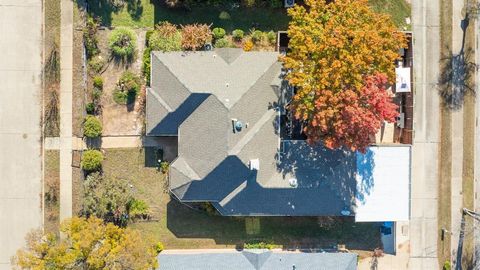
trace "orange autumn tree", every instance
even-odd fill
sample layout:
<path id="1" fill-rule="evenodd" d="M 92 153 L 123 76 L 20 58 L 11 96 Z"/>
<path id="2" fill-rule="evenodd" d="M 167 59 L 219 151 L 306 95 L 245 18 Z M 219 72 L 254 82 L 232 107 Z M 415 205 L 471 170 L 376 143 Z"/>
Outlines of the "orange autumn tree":
<path id="1" fill-rule="evenodd" d="M 326 146 L 330 148 L 346 147 L 352 150 L 364 151 L 370 142 L 369 138 L 377 133 L 384 121 L 393 122 L 397 115 L 396 106 L 386 92 L 387 84 L 395 82 L 394 61 L 399 57 L 398 50 L 406 46 L 406 37 L 397 30 L 389 16 L 376 13 L 369 7 L 367 0 L 336 0 L 329 4 L 324 0 L 305 0 L 305 6 L 296 5 L 288 11 L 291 20 L 288 31 L 290 52 L 282 60 L 289 72 L 286 77 L 290 84 L 297 88 L 297 93 L 294 97 L 290 106 L 296 118 L 305 122 L 304 131 L 310 143 L 322 142 Z"/>

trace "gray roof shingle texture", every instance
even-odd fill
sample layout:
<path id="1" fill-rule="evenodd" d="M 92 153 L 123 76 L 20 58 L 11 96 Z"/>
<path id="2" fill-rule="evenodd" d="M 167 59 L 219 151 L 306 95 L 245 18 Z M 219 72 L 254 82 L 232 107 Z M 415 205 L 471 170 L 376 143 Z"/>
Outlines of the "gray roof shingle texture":
<path id="1" fill-rule="evenodd" d="M 209 52 L 152 52 L 152 72 L 151 87 L 147 95 L 147 134 L 152 136 L 178 135 L 178 159 L 171 164 L 169 180 L 172 193 L 182 201 L 211 201 L 223 215 L 340 215 L 340 210 L 350 209 L 355 187 L 355 155 L 346 151 L 330 151 L 320 147 L 310 147 L 303 141 L 285 141 L 281 147 L 278 133 L 279 112 L 272 109 L 272 104 L 278 103 L 280 90 L 285 85 L 281 78 L 281 66 L 276 52 L 244 52 L 240 49 L 223 49 Z M 234 132 L 232 119 L 238 119 L 246 125 L 240 132 Z M 249 169 L 249 161 L 257 158 L 260 162 L 259 171 Z M 288 184 L 290 178 L 296 178 L 299 184 L 295 189 Z"/>
<path id="2" fill-rule="evenodd" d="M 159 270 L 282 270 L 280 269 L 291 270 L 295 266 L 297 270 L 357 270 L 357 255 L 352 253 L 309 253 L 287 252 L 274 252 L 267 250 L 245 250 L 239 251 L 220 253 L 212 253 L 172 254 L 160 253 L 159 258 Z"/>

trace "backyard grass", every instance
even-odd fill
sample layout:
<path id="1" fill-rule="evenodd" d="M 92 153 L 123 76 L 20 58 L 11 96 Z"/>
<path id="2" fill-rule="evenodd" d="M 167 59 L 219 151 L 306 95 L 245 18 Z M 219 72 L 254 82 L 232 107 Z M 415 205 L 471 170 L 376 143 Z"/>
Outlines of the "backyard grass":
<path id="1" fill-rule="evenodd" d="M 276 9 L 265 7 L 243 8 L 245 7 L 232 8 L 232 3 L 228 1 L 225 5 L 213 6 L 208 5 L 202 6 L 193 6 L 190 10 L 178 9 L 172 9 L 165 6 L 161 0 L 134 0 L 128 1 L 123 8 L 117 9 L 112 6 L 107 0 L 97 0 L 95 1 L 90 1 L 90 13 L 101 18 L 103 25 L 108 26 L 146 27 L 151 28 L 157 23 L 163 21 L 167 21 L 177 24 L 204 23 L 213 24 L 213 27 L 221 27 L 225 29 L 229 32 L 237 28 L 247 31 L 252 28 L 254 28 L 264 31 L 275 30 L 287 30 L 289 19 L 285 8 L 280 8 Z M 401 28 L 406 25 L 405 18 L 410 16 L 411 10 L 410 5 L 403 0 L 369 0 L 371 5 L 376 11 L 390 14 L 396 25 Z M 219 19 L 220 12 L 227 12 L 230 18 L 228 19 Z"/>
<path id="2" fill-rule="evenodd" d="M 403 30 L 403 27 L 406 27 L 408 31 L 411 29 L 411 25 L 407 25 L 405 20 L 407 17 L 411 17 L 411 6 L 404 0 L 369 0 L 370 5 L 375 11 L 391 15 L 392 19 L 397 26 Z"/>
<path id="3" fill-rule="evenodd" d="M 260 241 L 284 248 L 306 247 L 329 248 L 336 244 L 346 244 L 348 249 L 370 251 L 381 245 L 378 224 L 364 223 L 356 223 L 350 218 L 341 220 L 330 229 L 319 227 L 317 217 L 258 217 L 254 223 L 255 234 L 247 234 L 245 219 L 241 218 L 214 216 L 187 207 L 171 198 L 166 190 L 167 184 L 165 176 L 153 167 L 145 167 L 146 159 L 148 164 L 152 164 L 150 159 L 155 157 L 145 157 L 147 151 L 140 149 L 107 149 L 103 165 L 103 170 L 106 175 L 118 177 L 132 184 L 135 196 L 139 199 L 145 200 L 150 206 L 153 221 L 135 223 L 128 226 L 138 229 L 147 237 L 152 237 L 157 241 L 162 241 L 167 249 L 184 248 L 230 248 L 242 246 L 246 243 Z"/>
<path id="4" fill-rule="evenodd" d="M 59 227 L 59 183 L 59 150 L 47 150 L 44 157 L 45 171 L 45 232 L 58 233 Z"/>

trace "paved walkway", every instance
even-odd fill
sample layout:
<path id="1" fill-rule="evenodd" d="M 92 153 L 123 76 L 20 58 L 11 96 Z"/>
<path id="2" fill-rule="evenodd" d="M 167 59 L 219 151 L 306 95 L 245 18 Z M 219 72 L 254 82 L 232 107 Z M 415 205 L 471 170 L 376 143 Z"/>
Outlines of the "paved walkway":
<path id="1" fill-rule="evenodd" d="M 59 144 L 60 148 L 60 220 L 71 217 L 72 215 L 72 170 L 71 166 L 72 162 L 72 80 L 73 48 L 73 0 L 61 0 L 61 15 L 60 54 L 60 76 L 61 80 L 60 87 L 60 140 Z"/>
<path id="2" fill-rule="evenodd" d="M 437 247 L 438 225 L 437 218 L 438 192 L 438 158 L 439 136 L 439 97 L 436 87 L 439 76 L 440 44 L 439 38 L 440 34 L 440 4 L 439 0 L 413 0 L 412 5 L 412 12 L 413 32 L 415 40 L 414 45 L 414 82 L 415 92 L 414 123 L 415 136 L 412 151 L 411 207 L 410 234 L 410 252 L 409 269 L 439 269 L 437 254 Z"/>
<path id="3" fill-rule="evenodd" d="M 42 69 L 42 17 L 42 0 L 0 0 L 0 91 L 1 95 L 0 102 L 0 230 L 0 270 L 11 270 L 10 257 L 14 255 L 17 249 L 25 245 L 25 236 L 32 229 L 42 228 L 42 205 L 41 201 L 42 187 L 41 111 Z"/>
<path id="4" fill-rule="evenodd" d="M 166 145 L 164 141 L 157 138 L 152 137 L 132 136 L 108 136 L 101 138 L 101 148 L 105 149 L 114 148 L 128 148 L 149 147 L 153 147 Z M 44 146 L 46 150 L 60 150 L 61 142 L 61 137 L 46 137 L 45 140 L 45 146 Z M 82 150 L 87 149 L 87 145 L 83 138 L 73 137 L 72 140 L 72 150 Z"/>

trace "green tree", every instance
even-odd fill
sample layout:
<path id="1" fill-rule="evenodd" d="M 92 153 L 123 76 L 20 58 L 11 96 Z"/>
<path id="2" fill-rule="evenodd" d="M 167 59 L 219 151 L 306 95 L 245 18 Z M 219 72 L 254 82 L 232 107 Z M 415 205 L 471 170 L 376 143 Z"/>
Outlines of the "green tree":
<path id="1" fill-rule="evenodd" d="M 83 192 L 84 196 L 83 207 L 83 214 L 86 216 L 95 216 L 103 219 L 107 221 L 120 221 L 122 215 L 127 213 L 127 207 L 129 203 L 133 198 L 128 183 L 124 180 L 112 177 L 106 177 L 97 172 L 89 174 L 83 184 Z"/>
<path id="2" fill-rule="evenodd" d="M 84 151 L 82 155 L 81 166 L 83 170 L 88 171 L 95 171 L 100 169 L 104 158 L 103 153 L 98 150 L 90 149 L 85 151 Z"/>
<path id="3" fill-rule="evenodd" d="M 136 230 L 120 228 L 110 223 L 105 224 L 102 220 L 95 218 L 88 219 L 76 217 L 63 222 L 60 230 L 65 235 L 65 239 L 58 239 L 52 234 L 42 234 L 39 230 L 28 234 L 26 248 L 18 250 L 13 260 L 16 269 L 29 269 L 33 270 L 54 269 L 88 269 L 93 270 L 108 269 L 115 270 L 132 269 L 145 270 L 154 269 L 158 266 L 156 246 L 153 242 L 140 235 Z"/>
<path id="4" fill-rule="evenodd" d="M 290 70 L 286 77 L 290 84 L 296 87 L 298 91 L 294 97 L 290 107 L 296 118 L 305 123 L 304 130 L 310 143 L 323 142 L 328 148 L 336 148 L 344 146 L 353 150 L 364 150 L 369 143 L 369 138 L 379 130 L 383 121 L 394 121 L 396 113 L 395 106 L 386 92 L 386 86 L 394 80 L 394 61 L 399 57 L 398 53 L 399 49 L 406 46 L 405 36 L 397 30 L 389 16 L 376 13 L 368 6 L 367 0 L 338 0 L 334 1 L 318 0 L 305 0 L 305 6 L 297 5 L 288 11 L 291 18 L 288 31 L 290 52 L 282 59 L 285 67 Z"/>
<path id="5" fill-rule="evenodd" d="M 85 119 L 83 129 L 84 127 L 84 136 L 88 138 L 94 138 L 99 137 L 102 133 L 102 128 L 103 130 L 102 124 L 98 118 L 92 115 L 88 115 Z"/>

